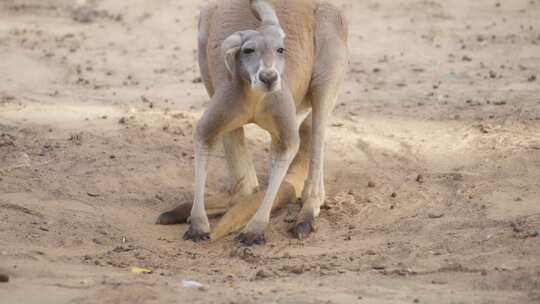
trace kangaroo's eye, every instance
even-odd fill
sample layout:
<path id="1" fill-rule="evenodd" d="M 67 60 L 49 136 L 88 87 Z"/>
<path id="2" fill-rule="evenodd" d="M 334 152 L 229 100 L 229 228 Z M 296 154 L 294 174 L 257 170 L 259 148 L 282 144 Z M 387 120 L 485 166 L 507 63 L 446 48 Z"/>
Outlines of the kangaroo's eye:
<path id="1" fill-rule="evenodd" d="M 283 54 L 285 51 L 285 49 L 283 48 L 278 48 L 277 51 L 279 54 Z"/>
<path id="2" fill-rule="evenodd" d="M 251 54 L 255 52 L 256 51 L 252 48 L 245 48 L 244 50 L 243 48 L 243 53 L 246 54 Z"/>

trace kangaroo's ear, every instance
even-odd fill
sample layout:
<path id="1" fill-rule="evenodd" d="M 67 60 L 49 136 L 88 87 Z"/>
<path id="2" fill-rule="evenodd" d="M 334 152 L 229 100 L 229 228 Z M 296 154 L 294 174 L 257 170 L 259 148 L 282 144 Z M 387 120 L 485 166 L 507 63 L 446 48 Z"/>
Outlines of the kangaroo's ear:
<path id="1" fill-rule="evenodd" d="M 273 7 L 265 0 L 250 0 L 251 9 L 256 18 L 260 21 L 262 26 L 279 26 L 279 21 Z"/>
<path id="2" fill-rule="evenodd" d="M 232 79 L 236 73 L 237 63 L 237 55 L 243 44 L 248 38 L 254 35 L 258 34 L 258 32 L 254 30 L 246 30 L 242 31 L 239 31 L 232 34 L 223 41 L 221 48 L 222 55 L 224 59 L 225 65 L 229 74 L 230 79 Z"/>
<path id="3" fill-rule="evenodd" d="M 236 72 L 236 60 L 237 54 L 241 47 L 243 41 L 241 33 L 238 32 L 231 35 L 223 41 L 221 48 L 222 54 L 224 59 L 225 65 L 229 73 L 229 77 L 231 80 Z"/>

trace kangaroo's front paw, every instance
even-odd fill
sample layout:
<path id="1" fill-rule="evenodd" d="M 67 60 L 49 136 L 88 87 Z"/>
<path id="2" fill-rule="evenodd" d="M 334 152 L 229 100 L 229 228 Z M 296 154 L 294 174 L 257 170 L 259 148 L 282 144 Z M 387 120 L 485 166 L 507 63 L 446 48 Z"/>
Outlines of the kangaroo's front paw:
<path id="1" fill-rule="evenodd" d="M 315 219 L 318 215 L 320 211 L 320 207 L 323 201 L 320 197 L 313 196 L 309 198 L 303 199 L 303 206 L 299 214 L 295 225 L 292 230 L 294 236 L 299 239 L 303 239 L 309 236 L 313 232 L 315 231 Z"/>
<path id="2" fill-rule="evenodd" d="M 307 237 L 313 232 L 315 231 L 314 224 L 314 219 L 312 216 L 311 218 L 302 220 L 303 221 L 298 222 L 292 230 L 293 233 L 295 237 L 301 240 Z"/>
<path id="3" fill-rule="evenodd" d="M 260 233 L 242 232 L 236 238 L 242 245 L 247 246 L 259 245 L 263 245 L 267 242 L 265 238 L 264 233 Z"/>
<path id="4" fill-rule="evenodd" d="M 210 239 L 210 237 L 209 230 L 210 232 L 208 221 L 198 220 L 196 220 L 192 219 L 188 230 L 184 233 L 183 238 L 185 240 L 191 240 L 195 242 L 205 241 Z"/>
<path id="5" fill-rule="evenodd" d="M 251 221 L 237 237 L 236 239 L 244 246 L 263 245 L 266 243 L 265 235 L 264 234 L 267 224 L 266 222 Z"/>

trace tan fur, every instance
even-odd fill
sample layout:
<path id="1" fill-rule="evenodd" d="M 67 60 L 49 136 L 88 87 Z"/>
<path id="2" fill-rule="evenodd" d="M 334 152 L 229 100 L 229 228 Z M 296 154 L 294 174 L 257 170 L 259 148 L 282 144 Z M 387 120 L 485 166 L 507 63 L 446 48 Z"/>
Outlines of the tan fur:
<path id="1" fill-rule="evenodd" d="M 331 5 L 320 1 L 300 0 L 279 0 L 269 1 L 270 6 L 264 0 L 223 0 L 210 5 L 202 11 L 199 26 L 199 64 L 203 80 L 212 101 L 198 124 L 195 134 L 196 171 L 195 176 L 195 200 L 191 214 L 191 225 L 185 237 L 197 241 L 210 231 L 205 208 L 213 213 L 232 207 L 211 234 L 213 240 L 243 227 L 250 220 L 240 237 L 243 243 L 249 245 L 264 241 L 263 234 L 269 219 L 271 209 L 302 195 L 303 207 L 298 219 L 295 232 L 298 237 L 306 236 L 313 228 L 313 222 L 324 202 L 323 159 L 325 126 L 338 94 L 344 75 L 347 62 L 347 27 L 341 12 Z M 256 31 L 268 39 L 267 47 L 279 44 L 281 29 L 285 34 L 284 72 L 278 80 L 281 89 L 272 93 L 256 90 L 238 75 L 234 61 L 245 39 Z M 224 136 L 225 151 L 231 174 L 232 198 L 225 198 L 226 202 L 204 204 L 204 190 L 207 156 L 219 136 Z M 245 147 L 243 125 L 254 122 L 269 132 L 272 137 L 270 178 L 267 191 L 259 191 L 257 179 L 251 159 Z M 264 49 L 263 63 L 269 66 L 276 54 L 270 49 Z"/>

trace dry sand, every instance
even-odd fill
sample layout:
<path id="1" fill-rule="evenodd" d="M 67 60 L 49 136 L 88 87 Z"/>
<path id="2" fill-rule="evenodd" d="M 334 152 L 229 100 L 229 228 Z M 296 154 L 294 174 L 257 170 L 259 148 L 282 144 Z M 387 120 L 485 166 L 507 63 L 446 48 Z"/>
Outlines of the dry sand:
<path id="1" fill-rule="evenodd" d="M 534 237 L 540 222 L 540 0 L 485 1 L 428 1 L 424 0 L 334 1 L 344 8 L 350 20 L 351 65 L 348 77 L 329 129 L 326 178 L 328 207 L 321 213 L 316 234 L 300 242 L 287 233 L 300 206 L 291 203 L 273 216 L 265 247 L 239 248 L 232 235 L 214 243 L 195 244 L 180 239 L 187 226 L 154 226 L 157 214 L 192 198 L 193 155 L 191 131 L 209 100 L 198 78 L 196 59 L 196 14 L 202 1 L 143 0 L 133 1 L 4 0 L 0 2 L 0 273 L 10 278 L 8 283 L 0 283 L 0 303 L 501 303 L 540 303 L 540 237 Z M 249 127 L 250 142 L 262 181 L 266 178 L 268 136 L 260 129 Z M 215 152 L 207 189 L 210 196 L 221 194 L 227 181 L 222 151 Z M 204 284 L 203 290 L 183 288 L 181 280 L 193 279 Z M 131 274 L 133 265 L 154 270 L 151 274 Z"/>

